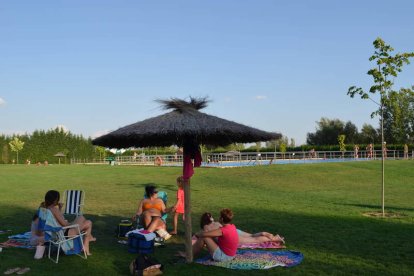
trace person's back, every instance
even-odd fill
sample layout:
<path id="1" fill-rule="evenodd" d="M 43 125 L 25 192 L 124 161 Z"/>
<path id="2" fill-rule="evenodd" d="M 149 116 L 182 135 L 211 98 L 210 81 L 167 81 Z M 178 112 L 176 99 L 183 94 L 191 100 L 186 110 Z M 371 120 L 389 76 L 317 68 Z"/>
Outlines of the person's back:
<path id="1" fill-rule="evenodd" d="M 226 224 L 221 228 L 222 234 L 222 236 L 218 237 L 218 245 L 220 248 L 226 255 L 231 256 L 235 256 L 237 250 L 239 239 L 238 235 L 237 230 L 234 224 Z"/>

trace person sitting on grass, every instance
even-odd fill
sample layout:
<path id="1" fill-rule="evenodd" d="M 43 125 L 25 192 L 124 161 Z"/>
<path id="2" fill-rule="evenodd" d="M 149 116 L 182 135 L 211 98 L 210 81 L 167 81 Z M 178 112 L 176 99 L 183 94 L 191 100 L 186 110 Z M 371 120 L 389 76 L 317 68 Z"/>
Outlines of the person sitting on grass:
<path id="1" fill-rule="evenodd" d="M 233 214 L 232 210 L 228 209 L 222 209 L 220 213 L 220 217 L 219 221 L 222 226 L 220 228 L 210 231 L 201 231 L 195 234 L 197 238 L 196 242 L 193 245 L 192 251 L 194 256 L 198 255 L 202 248 L 206 246 L 214 261 L 227 261 L 231 260 L 235 257 L 238 245 L 239 238 L 235 224 L 230 224 L 233 218 Z M 186 257 L 185 252 L 179 251 L 177 256 Z M 217 238 L 217 241 L 214 239 Z"/>
<path id="2" fill-rule="evenodd" d="M 45 196 L 45 201 L 41 203 L 41 207 L 49 209 L 58 223 L 63 227 L 64 226 L 74 225 L 77 224 L 82 232 L 86 232 L 85 238 L 83 240 L 83 244 L 84 250 L 87 255 L 91 255 L 89 248 L 89 243 L 97 240 L 92 235 L 92 223 L 90 220 L 86 220 L 84 216 L 79 216 L 71 223 L 66 220 L 62 214 L 62 210 L 63 204 L 59 202 L 60 198 L 60 192 L 53 190 L 49 190 Z M 78 234 L 75 228 L 67 229 L 66 228 L 65 235 L 70 237 L 75 236 Z"/>
<path id="3" fill-rule="evenodd" d="M 279 234 L 274 235 L 270 233 L 266 232 L 260 232 L 252 234 L 243 231 L 237 228 L 237 232 L 239 236 L 239 245 L 246 244 L 259 244 L 265 242 L 277 242 L 283 244 L 285 243 L 284 238 L 278 235 Z M 213 217 L 212 217 L 211 213 L 207 212 L 202 214 L 200 222 L 200 227 L 205 231 L 211 231 L 220 228 L 221 224 L 219 222 L 215 222 Z"/>

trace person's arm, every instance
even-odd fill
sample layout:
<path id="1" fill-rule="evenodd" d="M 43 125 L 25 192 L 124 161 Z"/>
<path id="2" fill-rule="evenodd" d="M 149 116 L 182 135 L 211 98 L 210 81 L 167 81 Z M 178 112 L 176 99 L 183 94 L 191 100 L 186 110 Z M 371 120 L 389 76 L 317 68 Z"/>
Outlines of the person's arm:
<path id="1" fill-rule="evenodd" d="M 142 211 L 143 203 L 144 199 L 143 201 L 142 199 L 138 205 L 138 208 L 136 212 L 136 214 L 131 218 L 134 220 L 139 216 L 142 214 L 143 210 Z"/>
<path id="2" fill-rule="evenodd" d="M 222 232 L 220 227 L 219 229 L 217 229 L 210 231 L 207 232 L 201 231 L 195 234 L 195 236 L 201 238 L 206 237 L 215 238 L 213 237 L 218 237 L 222 236 Z"/>
<path id="3" fill-rule="evenodd" d="M 57 221 L 61 226 L 68 226 L 69 224 L 69 223 L 63 216 L 60 210 L 59 211 L 59 207 L 56 206 L 51 208 L 50 209 L 53 215 Z"/>
<path id="4" fill-rule="evenodd" d="M 164 214 L 171 211 L 172 208 L 166 208 L 166 207 L 163 200 L 161 199 L 160 199 L 162 203 L 161 207 L 162 205 L 162 208 L 161 213 Z"/>

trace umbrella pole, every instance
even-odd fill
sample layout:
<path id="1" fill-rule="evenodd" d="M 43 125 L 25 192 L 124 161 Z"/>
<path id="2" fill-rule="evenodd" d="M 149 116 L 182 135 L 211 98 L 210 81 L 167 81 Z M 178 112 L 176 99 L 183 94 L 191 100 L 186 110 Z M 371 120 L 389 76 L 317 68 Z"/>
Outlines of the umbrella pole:
<path id="1" fill-rule="evenodd" d="M 187 263 L 191 263 L 193 261 L 192 242 L 192 233 L 191 212 L 191 205 L 190 184 L 190 179 L 184 179 L 184 189 L 185 211 L 185 239 L 186 259 Z"/>

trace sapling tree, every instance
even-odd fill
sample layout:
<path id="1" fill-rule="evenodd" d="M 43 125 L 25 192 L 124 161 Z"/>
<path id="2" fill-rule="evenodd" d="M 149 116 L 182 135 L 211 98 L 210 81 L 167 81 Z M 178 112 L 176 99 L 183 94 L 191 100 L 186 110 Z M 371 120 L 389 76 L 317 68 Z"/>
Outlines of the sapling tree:
<path id="1" fill-rule="evenodd" d="M 377 38 L 373 43 L 375 50 L 373 55 L 368 60 L 373 61 L 377 64 L 366 73 L 372 77 L 374 82 L 367 94 L 361 87 L 351 86 L 348 90 L 347 94 L 353 99 L 355 95 L 359 95 L 363 99 L 369 99 L 378 106 L 377 110 L 371 113 L 371 117 L 378 115 L 380 115 L 382 153 L 384 153 L 384 106 L 392 106 L 393 97 L 389 97 L 393 87 L 395 79 L 402 70 L 403 66 L 410 63 L 410 58 L 414 57 L 414 52 L 391 54 L 394 50 L 391 46 L 386 44 L 381 38 Z M 382 214 L 385 215 L 384 204 L 385 199 L 384 190 L 384 165 L 385 161 L 384 154 L 382 154 Z M 373 97 L 379 94 L 379 99 L 378 99 Z"/>
<path id="2" fill-rule="evenodd" d="M 11 149 L 11 151 L 16 152 L 16 164 L 20 163 L 19 162 L 18 154 L 23 148 L 24 144 L 25 143 L 18 138 L 19 137 L 14 137 L 14 139 L 8 143 Z"/>

